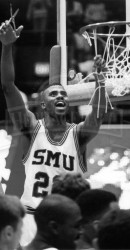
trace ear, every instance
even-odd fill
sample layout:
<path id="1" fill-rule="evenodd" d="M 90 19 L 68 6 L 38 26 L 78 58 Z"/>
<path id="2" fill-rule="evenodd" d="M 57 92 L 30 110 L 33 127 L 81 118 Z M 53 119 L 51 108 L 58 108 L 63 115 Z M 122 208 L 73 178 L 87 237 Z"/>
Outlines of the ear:
<path id="1" fill-rule="evenodd" d="M 44 111 L 46 107 L 46 106 L 44 102 L 41 102 L 41 107 Z"/>
<path id="2" fill-rule="evenodd" d="M 60 232 L 58 232 L 59 230 L 57 229 L 59 229 L 58 225 L 56 221 L 50 221 L 48 226 L 51 232 L 55 235 L 56 235 Z"/>
<path id="3" fill-rule="evenodd" d="M 99 250 L 98 241 L 97 237 L 96 239 L 95 237 L 92 242 L 93 247 L 94 249 Z"/>
<path id="4" fill-rule="evenodd" d="M 2 235 L 3 233 L 3 237 L 8 240 L 12 239 L 12 238 L 14 231 L 13 227 L 9 225 L 7 225 L 4 229 Z"/>
<path id="5" fill-rule="evenodd" d="M 98 230 L 99 222 L 99 220 L 95 220 L 94 222 L 93 220 L 93 226 L 96 231 Z"/>

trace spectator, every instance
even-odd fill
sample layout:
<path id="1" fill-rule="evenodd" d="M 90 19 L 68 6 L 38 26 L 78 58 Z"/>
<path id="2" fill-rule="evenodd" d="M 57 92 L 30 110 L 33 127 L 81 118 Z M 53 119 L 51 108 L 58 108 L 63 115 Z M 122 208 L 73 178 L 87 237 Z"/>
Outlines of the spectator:
<path id="1" fill-rule="evenodd" d="M 97 1 L 89 2 L 87 3 L 85 8 L 84 15 L 84 22 L 87 26 L 87 24 L 91 24 L 97 22 L 103 22 L 107 21 L 108 14 L 107 11 L 106 6 L 104 1 L 100 0 L 95 0 Z"/>
<path id="2" fill-rule="evenodd" d="M 69 174 L 58 176 L 57 177 L 54 181 L 52 188 L 52 193 L 56 193 L 59 194 L 64 195 L 74 200 L 76 200 L 76 199 L 80 194 L 81 193 L 86 190 L 90 189 L 90 186 L 88 182 L 82 177 L 80 173 L 72 173 L 74 174 Z"/>
<path id="3" fill-rule="evenodd" d="M 119 201 L 122 193 L 122 191 L 121 187 L 115 185 L 110 183 L 107 184 L 106 183 L 103 187 L 103 190 L 110 191 L 108 192 L 114 193 L 118 201 Z"/>
<path id="4" fill-rule="evenodd" d="M 77 199 L 77 202 L 81 210 L 81 213 L 83 218 L 82 222 L 83 230 L 83 234 L 82 234 L 78 243 L 78 249 L 81 249 L 92 248 L 93 239 L 96 237 L 98 224 L 101 218 L 107 211 L 116 206 L 117 208 L 117 201 L 116 197 L 113 193 L 106 191 L 98 189 L 92 189 L 94 190 L 90 190 L 82 192 Z"/>
<path id="5" fill-rule="evenodd" d="M 118 249 L 123 250 L 130 249 L 130 238 L 129 234 L 130 230 L 130 210 L 116 209 L 112 211 L 110 211 L 106 214 L 104 216 L 101 220 L 99 224 L 98 232 L 97 237 L 97 241 L 95 238 L 94 243 L 96 249 L 105 250 L 114 250 Z M 98 245 L 98 249 L 97 247 Z"/>
<path id="6" fill-rule="evenodd" d="M 13 250 L 17 248 L 18 247 L 22 232 L 22 220 L 25 214 L 25 210 L 23 206 L 18 198 L 14 196 L 0 195 L 0 249 L 2 250 L 6 249 L 7 250 Z"/>
<path id="7" fill-rule="evenodd" d="M 70 1 L 69 0 L 65 2 L 67 2 L 67 14 L 66 12 L 67 18 L 67 26 L 68 30 L 74 30 L 75 28 L 79 29 L 80 28 L 83 16 L 83 7 L 82 2 L 78 0 L 74 0 Z"/>
<path id="8" fill-rule="evenodd" d="M 72 200 L 67 197 L 61 195 L 51 194 L 53 195 L 49 195 L 43 200 L 42 200 L 38 207 L 36 209 L 34 216 L 37 226 L 37 233 L 35 237 L 29 245 L 25 247 L 25 250 L 30 250 L 47 249 L 54 248 L 62 250 L 68 249 L 68 250 L 77 248 L 76 247 L 76 243 L 79 237 L 80 233 L 80 225 L 81 217 L 80 210 L 77 204 Z"/>
<path id="9" fill-rule="evenodd" d="M 73 47 L 73 52 L 72 56 L 74 56 L 74 58 L 72 60 L 74 59 L 78 61 L 78 66 L 80 71 L 85 75 L 85 74 L 88 75 L 92 73 L 93 67 L 93 63 L 94 63 L 93 59 L 95 54 L 94 47 L 89 45 L 87 41 L 82 37 L 79 31 L 79 30 L 81 27 L 81 21 L 80 23 L 80 27 L 76 30 L 77 29 L 74 30 L 73 39 L 74 49 Z M 108 13 L 107 8 L 105 2 L 100 0 L 95 0 L 97 1 L 87 1 L 86 5 L 84 6 L 84 10 L 82 19 L 82 26 L 92 24 L 98 22 L 106 22 L 108 19 Z M 104 49 L 104 44 L 101 43 L 99 44 L 97 39 L 98 47 L 98 54 L 102 54 Z M 98 32 L 102 33 L 104 27 L 100 27 L 100 30 L 98 27 Z M 91 41 L 92 45 L 93 45 L 93 39 L 91 39 Z"/>
<path id="10" fill-rule="evenodd" d="M 48 8 L 50 7 L 51 3 L 51 1 L 49 0 L 30 0 L 27 13 L 27 20 L 32 21 L 33 25 L 34 32 L 35 31 L 39 31 L 44 32 L 46 28 L 48 13 Z"/>

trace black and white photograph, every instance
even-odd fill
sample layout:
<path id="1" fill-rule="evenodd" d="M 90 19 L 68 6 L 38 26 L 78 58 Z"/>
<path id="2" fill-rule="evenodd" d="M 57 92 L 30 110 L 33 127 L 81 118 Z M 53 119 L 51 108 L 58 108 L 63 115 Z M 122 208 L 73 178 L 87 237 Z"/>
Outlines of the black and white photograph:
<path id="1" fill-rule="evenodd" d="M 129 230 L 130 226 L 130 0 L 0 0 L 0 250 L 91 250 L 130 250 Z"/>

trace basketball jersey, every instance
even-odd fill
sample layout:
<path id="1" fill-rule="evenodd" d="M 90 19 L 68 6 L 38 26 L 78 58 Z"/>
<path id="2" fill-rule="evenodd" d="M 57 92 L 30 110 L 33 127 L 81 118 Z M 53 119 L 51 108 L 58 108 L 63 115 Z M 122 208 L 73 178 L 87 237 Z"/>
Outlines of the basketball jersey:
<path id="1" fill-rule="evenodd" d="M 25 175 L 26 175 L 23 194 L 21 198 L 22 201 L 27 208 L 27 212 L 34 210 L 40 202 L 44 196 L 51 193 L 52 184 L 55 176 L 65 173 L 69 173 L 78 172 L 82 174 L 87 170 L 83 162 L 83 158 L 80 153 L 76 129 L 77 125 L 71 124 L 64 134 L 60 142 L 56 142 L 51 139 L 49 135 L 48 131 L 45 125 L 44 120 L 39 120 L 34 130 L 29 150 L 23 160 L 23 163 L 25 167 Z"/>

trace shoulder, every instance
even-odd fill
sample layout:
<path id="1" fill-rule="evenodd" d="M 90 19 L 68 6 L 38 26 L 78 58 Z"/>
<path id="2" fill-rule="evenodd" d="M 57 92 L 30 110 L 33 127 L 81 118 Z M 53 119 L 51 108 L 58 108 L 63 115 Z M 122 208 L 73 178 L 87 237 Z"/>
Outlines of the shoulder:
<path id="1" fill-rule="evenodd" d="M 24 246 L 19 245 L 17 249 L 18 250 L 27 250 L 27 247 L 22 247 Z"/>
<path id="2" fill-rule="evenodd" d="M 76 129 L 78 134 L 82 131 L 84 124 L 84 122 L 80 122 L 79 124 L 76 124 Z"/>
<path id="3" fill-rule="evenodd" d="M 29 110 L 28 111 L 28 116 L 30 123 L 31 124 L 29 124 L 31 128 L 35 128 L 36 124 L 37 124 L 37 120 L 34 114 L 34 113 Z"/>
<path id="4" fill-rule="evenodd" d="M 77 124 L 73 123 L 67 123 L 66 131 L 67 130 L 71 128 L 73 128 L 77 126 Z"/>
<path id="5" fill-rule="evenodd" d="M 66 123 L 66 130 L 69 129 L 72 124 L 73 123 Z"/>

